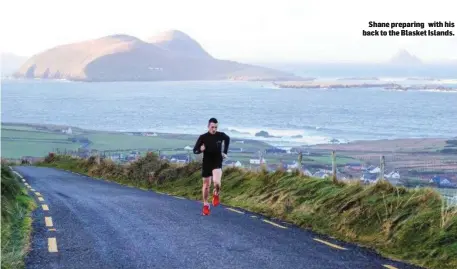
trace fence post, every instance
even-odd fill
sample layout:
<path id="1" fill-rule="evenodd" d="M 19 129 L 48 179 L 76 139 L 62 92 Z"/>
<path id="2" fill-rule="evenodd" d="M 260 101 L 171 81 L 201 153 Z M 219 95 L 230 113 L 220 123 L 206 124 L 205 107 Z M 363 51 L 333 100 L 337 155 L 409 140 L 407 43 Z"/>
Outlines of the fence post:
<path id="1" fill-rule="evenodd" d="M 153 171 L 151 172 L 149 172 L 148 175 L 148 180 L 150 184 L 152 181 L 153 181 L 155 172 Z"/>
<path id="2" fill-rule="evenodd" d="M 382 155 L 380 158 L 380 171 L 381 175 L 380 179 L 382 180 L 386 179 L 384 178 L 385 172 L 385 157 Z"/>
<path id="3" fill-rule="evenodd" d="M 302 152 L 300 149 L 298 156 L 298 162 L 299 168 L 298 168 L 301 176 L 302 174 L 303 176 L 302 165 Z"/>
<path id="4" fill-rule="evenodd" d="M 258 172 L 261 171 L 263 165 L 262 154 L 261 150 L 258 151 L 259 159 L 259 167 Z"/>
<path id="5" fill-rule="evenodd" d="M 332 179 L 333 183 L 337 183 L 336 166 L 336 156 L 335 151 L 332 151 Z"/>

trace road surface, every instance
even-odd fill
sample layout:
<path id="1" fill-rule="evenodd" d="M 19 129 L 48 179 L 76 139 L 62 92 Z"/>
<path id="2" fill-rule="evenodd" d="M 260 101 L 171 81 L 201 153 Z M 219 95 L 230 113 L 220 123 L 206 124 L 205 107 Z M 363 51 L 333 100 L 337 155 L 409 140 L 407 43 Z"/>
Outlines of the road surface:
<path id="1" fill-rule="evenodd" d="M 26 268 L 79 268 L 83 269 L 148 268 L 170 269 L 175 268 L 247 269 L 286 268 L 352 269 L 361 268 L 371 269 L 382 268 L 419 268 L 383 258 L 368 250 L 317 235 L 282 222 L 269 220 L 262 216 L 222 205 L 213 209 L 210 216 L 202 216 L 200 202 L 124 186 L 115 183 L 94 179 L 66 171 L 49 168 L 25 166 L 13 168 L 24 178 L 24 182 L 39 206 L 33 213 L 33 228 L 31 250 L 26 259 Z"/>

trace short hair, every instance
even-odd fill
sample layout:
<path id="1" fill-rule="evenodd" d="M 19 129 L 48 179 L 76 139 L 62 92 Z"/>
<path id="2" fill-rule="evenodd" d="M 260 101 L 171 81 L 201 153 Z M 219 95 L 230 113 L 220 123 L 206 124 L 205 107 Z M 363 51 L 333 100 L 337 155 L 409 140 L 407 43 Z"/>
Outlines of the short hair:
<path id="1" fill-rule="evenodd" d="M 216 118 L 210 118 L 208 122 L 208 126 L 209 125 L 212 123 L 213 123 L 217 124 L 218 122 Z"/>

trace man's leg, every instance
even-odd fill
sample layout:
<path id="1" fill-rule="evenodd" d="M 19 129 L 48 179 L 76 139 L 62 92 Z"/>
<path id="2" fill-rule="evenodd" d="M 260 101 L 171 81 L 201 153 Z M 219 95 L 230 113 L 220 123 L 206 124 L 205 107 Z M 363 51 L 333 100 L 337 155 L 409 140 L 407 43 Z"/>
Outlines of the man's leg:
<path id="1" fill-rule="evenodd" d="M 203 199 L 203 203 L 206 204 L 208 203 L 209 190 L 210 186 L 210 181 L 211 177 L 203 177 L 202 193 Z"/>
<path id="2" fill-rule="evenodd" d="M 213 196 L 213 205 L 216 206 L 219 204 L 219 197 L 221 186 L 222 169 L 220 168 L 216 168 L 215 170 L 214 168 L 212 172 L 213 176 L 213 189 L 214 187 Z"/>
<path id="3" fill-rule="evenodd" d="M 222 169 L 221 168 L 217 168 L 212 171 L 213 175 L 214 193 L 219 194 L 219 193 L 221 186 Z"/>
<path id="4" fill-rule="evenodd" d="M 204 160 L 202 168 L 202 174 L 203 182 L 202 186 L 203 210 L 203 215 L 209 215 L 210 213 L 210 206 L 208 202 L 209 191 L 210 185 L 211 173 L 211 169 L 209 169 L 208 165 Z"/>

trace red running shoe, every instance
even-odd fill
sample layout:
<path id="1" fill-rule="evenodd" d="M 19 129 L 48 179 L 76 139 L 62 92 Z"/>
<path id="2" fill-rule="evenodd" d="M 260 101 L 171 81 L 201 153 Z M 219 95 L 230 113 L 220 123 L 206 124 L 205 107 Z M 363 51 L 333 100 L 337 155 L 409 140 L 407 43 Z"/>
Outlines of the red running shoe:
<path id="1" fill-rule="evenodd" d="M 209 215 L 210 213 L 210 208 L 209 204 L 205 204 L 203 207 L 203 215 Z"/>
<path id="2" fill-rule="evenodd" d="M 215 206 L 219 205 L 220 201 L 219 200 L 219 194 L 215 195 L 217 194 L 213 194 L 213 197 L 212 202 L 213 206 Z"/>

